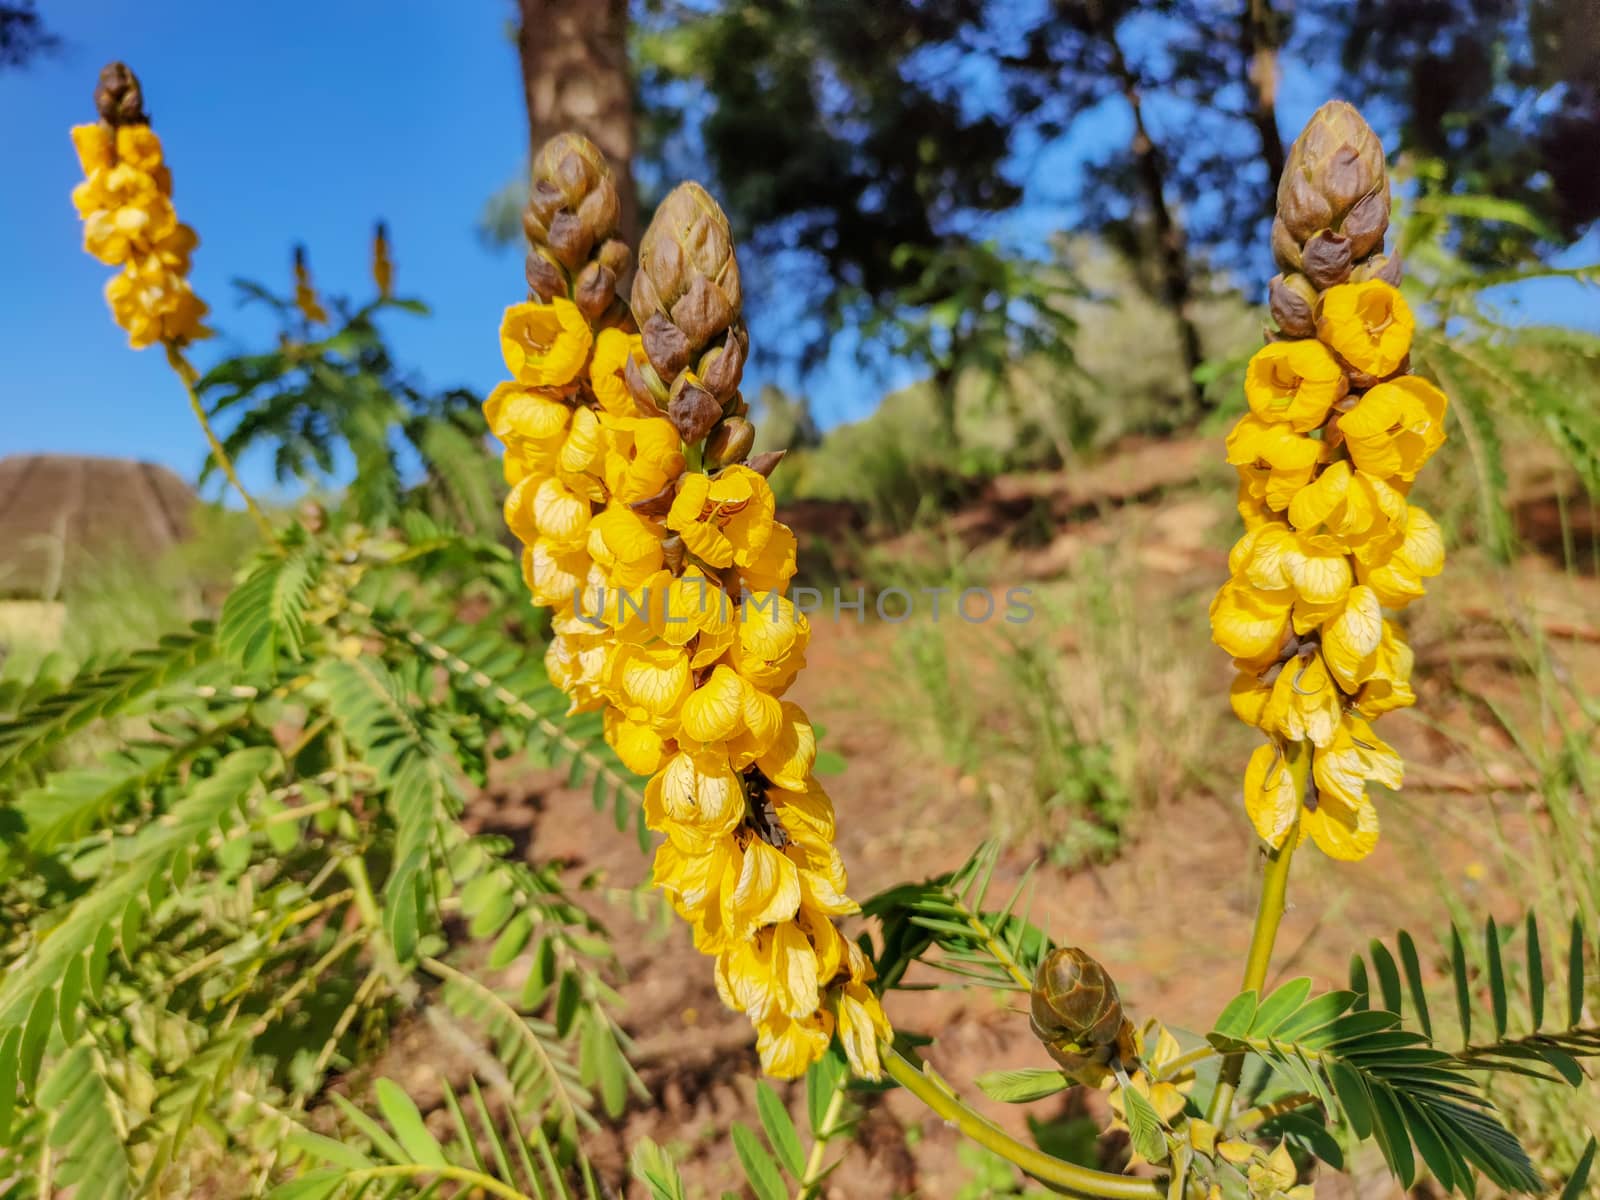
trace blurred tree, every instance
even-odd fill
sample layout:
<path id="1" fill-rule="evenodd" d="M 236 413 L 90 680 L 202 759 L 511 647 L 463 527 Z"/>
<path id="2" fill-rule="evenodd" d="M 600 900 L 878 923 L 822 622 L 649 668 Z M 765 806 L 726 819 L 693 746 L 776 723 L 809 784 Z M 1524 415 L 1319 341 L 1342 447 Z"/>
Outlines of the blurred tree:
<path id="1" fill-rule="evenodd" d="M 631 244 L 639 232 L 639 207 L 631 169 L 635 146 L 634 92 L 628 64 L 627 42 L 629 22 L 628 0 L 518 0 L 517 40 L 530 127 L 530 159 L 550 136 L 569 129 L 586 135 L 606 154 L 617 176 L 622 205 L 621 233 Z"/>
<path id="2" fill-rule="evenodd" d="M 34 0 L 0 0 L 0 68 L 24 67 L 37 54 L 50 52 L 58 47 L 60 41 L 47 30 L 37 12 Z"/>
<path id="3" fill-rule="evenodd" d="M 1471 263 L 1499 266 L 1576 242 L 1600 216 L 1600 9 L 1593 0 L 1331 0 L 1316 0 L 1300 20 L 1308 40 L 1319 30 L 1338 32 L 1342 68 L 1354 100 L 1382 114 L 1384 108 L 1399 127 L 1399 149 L 1431 161 L 1427 189 L 1459 196 L 1488 196 L 1523 207 L 1521 219 L 1462 223 L 1460 250 Z"/>

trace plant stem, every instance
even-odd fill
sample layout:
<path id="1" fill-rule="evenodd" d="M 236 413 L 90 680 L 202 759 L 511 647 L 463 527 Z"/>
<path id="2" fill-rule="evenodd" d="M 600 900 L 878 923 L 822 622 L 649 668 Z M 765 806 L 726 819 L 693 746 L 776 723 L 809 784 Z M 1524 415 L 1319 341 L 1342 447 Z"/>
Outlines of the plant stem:
<path id="1" fill-rule="evenodd" d="M 1318 1102 L 1317 1098 L 1309 1093 L 1294 1093 L 1271 1103 L 1258 1106 L 1240 1113 L 1235 1124 L 1236 1129 L 1242 1131 L 1252 1129 L 1280 1115 Z"/>
<path id="2" fill-rule="evenodd" d="M 346 1183 L 357 1184 L 376 1180 L 428 1176 L 460 1182 L 491 1195 L 509 1200 L 529 1200 L 526 1194 L 488 1175 L 475 1170 L 450 1165 L 417 1163 L 379 1166 L 346 1172 L 344 1178 Z"/>
<path id="3" fill-rule="evenodd" d="M 795 1200 L 807 1200 L 814 1195 L 824 1173 L 824 1165 L 828 1143 L 837 1131 L 847 1099 L 847 1091 L 851 1076 L 845 1071 L 835 1081 L 831 1095 L 815 1134 L 815 1139 L 808 1155 L 802 1176 L 795 1194 Z"/>
<path id="4" fill-rule="evenodd" d="M 885 1042 L 880 1047 L 887 1073 L 939 1116 L 974 1141 L 1011 1162 L 1036 1179 L 1070 1195 L 1082 1197 L 1102 1197 L 1114 1200 L 1160 1200 L 1166 1193 L 1156 1181 L 1103 1172 L 1061 1160 L 1019 1142 L 969 1107 L 927 1068 L 920 1069 Z"/>
<path id="5" fill-rule="evenodd" d="M 1266 984 L 1272 953 L 1286 904 L 1287 885 L 1292 857 L 1299 838 L 1299 809 L 1307 793 L 1311 764 L 1311 748 L 1304 742 L 1288 742 L 1285 747 L 1285 769 L 1290 772 L 1296 800 L 1296 818 L 1280 846 L 1269 852 L 1241 989 L 1260 993 Z M 1207 1113 L 1207 1121 L 1225 1131 L 1243 1067 L 1244 1054 L 1227 1056 Z"/>
<path id="6" fill-rule="evenodd" d="M 180 378 L 190 402 L 191 408 L 207 439 L 212 456 L 242 499 L 262 535 L 269 543 L 278 544 L 277 536 L 265 515 L 239 479 L 232 462 L 213 429 L 197 391 L 198 373 L 183 355 L 180 349 L 171 343 L 164 343 L 169 364 Z"/>

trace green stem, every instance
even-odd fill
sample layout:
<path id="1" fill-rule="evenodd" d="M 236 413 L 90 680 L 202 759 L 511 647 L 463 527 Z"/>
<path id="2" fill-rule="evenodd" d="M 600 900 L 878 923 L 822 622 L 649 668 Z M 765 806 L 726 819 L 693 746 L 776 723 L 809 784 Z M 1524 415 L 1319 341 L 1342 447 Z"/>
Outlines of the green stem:
<path id="1" fill-rule="evenodd" d="M 1252 1108 L 1240 1113 L 1235 1123 L 1235 1128 L 1240 1131 L 1252 1129 L 1282 1114 L 1317 1103 L 1317 1098 L 1309 1093 L 1296 1093 L 1273 1102 Z"/>
<path id="2" fill-rule="evenodd" d="M 400 1164 L 380 1166 L 346 1172 L 344 1178 L 347 1183 L 358 1184 L 380 1179 L 428 1176 L 460 1182 L 506 1200 L 529 1200 L 526 1194 L 484 1173 L 452 1165 Z"/>
<path id="3" fill-rule="evenodd" d="M 815 1139 L 808 1155 L 802 1175 L 793 1200 L 808 1200 L 815 1195 L 823 1176 L 828 1143 L 836 1133 L 845 1107 L 850 1077 L 849 1073 L 841 1073 L 834 1083 L 832 1093 L 815 1133 Z"/>
<path id="4" fill-rule="evenodd" d="M 242 499 L 258 528 L 268 543 L 277 544 L 277 536 L 267 518 L 239 479 L 232 462 L 213 429 L 197 392 L 198 373 L 183 355 L 180 349 L 172 343 L 165 343 L 167 360 L 183 384 L 193 412 L 208 442 L 212 456 Z"/>
<path id="5" fill-rule="evenodd" d="M 974 1141 L 1011 1162 L 1036 1179 L 1072 1196 L 1117 1200 L 1162 1200 L 1166 1191 L 1155 1181 L 1108 1173 L 1066 1162 L 1019 1142 L 966 1105 L 948 1086 L 883 1042 L 880 1047 L 887 1073 L 939 1116 Z"/>
<path id="6" fill-rule="evenodd" d="M 1311 748 L 1304 742 L 1288 742 L 1285 747 L 1285 767 L 1290 773 L 1295 795 L 1296 818 L 1280 846 L 1269 853 L 1245 968 L 1241 991 L 1262 991 L 1267 979 L 1273 950 L 1286 905 L 1287 885 L 1292 857 L 1299 838 L 1299 808 L 1307 794 L 1311 765 Z M 1218 1085 L 1208 1109 L 1207 1121 L 1225 1131 L 1243 1067 L 1244 1054 L 1231 1054 L 1224 1062 Z"/>

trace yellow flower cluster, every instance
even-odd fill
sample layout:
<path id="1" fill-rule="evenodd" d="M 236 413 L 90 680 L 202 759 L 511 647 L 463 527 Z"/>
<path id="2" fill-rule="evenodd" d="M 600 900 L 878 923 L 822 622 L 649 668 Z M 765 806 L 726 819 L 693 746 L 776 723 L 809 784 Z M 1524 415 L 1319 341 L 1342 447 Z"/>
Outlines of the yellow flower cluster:
<path id="1" fill-rule="evenodd" d="M 1253 357 L 1244 384 L 1250 409 L 1227 438 L 1228 460 L 1240 473 L 1238 506 L 1247 530 L 1230 553 L 1230 578 L 1211 603 L 1212 636 L 1238 666 L 1231 702 L 1239 717 L 1269 735 L 1251 758 L 1244 787 L 1246 808 L 1261 838 L 1277 847 L 1296 829 L 1333 858 L 1363 858 L 1378 841 L 1378 818 L 1366 790 L 1370 781 L 1397 788 L 1402 778 L 1402 760 L 1373 732 L 1370 722 L 1385 711 L 1412 704 L 1412 653 L 1384 609 L 1400 609 L 1424 593 L 1423 581 L 1443 569 L 1443 541 L 1434 519 L 1406 498 L 1419 469 L 1443 442 L 1446 397 L 1431 382 L 1402 372 L 1415 325 L 1400 292 L 1381 279 L 1333 285 L 1317 298 L 1315 338 L 1271 342 Z M 1301 751 L 1290 743 L 1310 744 L 1311 768 L 1303 793 L 1288 760 Z"/>
<path id="2" fill-rule="evenodd" d="M 180 344 L 209 335 L 202 323 L 208 307 L 194 295 L 187 278 L 191 255 L 198 241 L 193 229 L 178 221 L 171 199 L 171 173 L 164 163 L 159 136 L 145 123 L 114 125 L 103 122 L 73 127 L 72 138 L 85 178 L 73 191 L 73 201 L 84 224 L 84 249 L 99 261 L 121 269 L 107 284 L 106 294 L 116 322 L 128 332 L 133 348 L 143 348 L 159 342 Z"/>
<path id="3" fill-rule="evenodd" d="M 595 330 L 573 301 L 561 297 L 509 307 L 500 330 L 503 356 L 514 381 L 499 385 L 484 404 L 489 427 L 505 446 L 506 522 L 523 544 L 524 577 L 536 603 L 553 609 L 554 635 L 545 659 L 551 677 L 571 698 L 573 711 L 603 709 L 606 738 L 629 769 L 650 777 L 645 792 L 645 822 L 663 836 L 652 875 L 693 929 L 696 947 L 716 959 L 715 978 L 723 1001 L 752 1018 L 764 1069 L 775 1076 L 795 1077 L 825 1052 L 835 1032 L 857 1073 L 879 1075 L 878 1039 L 890 1031 L 870 983 L 874 969 L 859 947 L 841 935 L 832 918 L 855 912 L 834 837 L 834 807 L 812 773 L 817 739 L 803 709 L 781 698 L 803 665 L 809 631 L 806 617 L 784 594 L 795 569 L 796 537 L 775 518 L 773 494 L 763 474 L 739 464 L 704 473 L 688 469 L 681 435 L 669 419 L 638 405 L 624 381 L 626 368 L 645 364 L 641 339 L 615 326 Z"/>
<path id="4" fill-rule="evenodd" d="M 311 278 L 304 246 L 297 245 L 294 250 L 293 263 L 294 289 L 294 304 L 307 322 L 313 324 L 328 322 L 328 314 L 321 302 Z"/>

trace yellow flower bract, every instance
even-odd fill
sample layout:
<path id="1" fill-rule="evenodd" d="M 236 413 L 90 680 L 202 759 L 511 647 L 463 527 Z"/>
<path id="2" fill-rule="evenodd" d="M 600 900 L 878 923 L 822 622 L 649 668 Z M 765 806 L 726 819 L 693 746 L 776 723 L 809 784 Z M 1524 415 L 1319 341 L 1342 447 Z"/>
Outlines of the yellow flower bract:
<path id="1" fill-rule="evenodd" d="M 804 664 L 809 624 L 786 594 L 795 569 L 796 538 L 775 516 L 775 499 L 764 476 L 742 465 L 690 472 L 678 430 L 651 408 L 637 405 L 625 381 L 629 359 L 643 360 L 640 338 L 615 327 L 594 331 L 574 304 L 561 298 L 508 307 L 499 337 L 512 380 L 495 388 L 483 406 L 489 429 L 505 445 L 506 522 L 524 546 L 523 574 L 535 603 L 553 610 L 554 636 L 545 654 L 549 676 L 569 696 L 573 711 L 601 710 L 606 739 L 629 770 L 648 776 L 642 820 L 662 836 L 651 876 L 691 928 L 696 947 L 715 958 L 715 981 L 725 1003 L 751 1017 L 764 1070 L 781 1078 L 799 1075 L 827 1049 L 835 1035 L 856 1072 L 875 1079 L 881 1072 L 878 1044 L 892 1033 L 871 984 L 871 962 L 835 927 L 835 918 L 857 912 L 834 839 L 834 807 L 813 774 L 817 737 L 802 707 L 781 697 Z"/>

